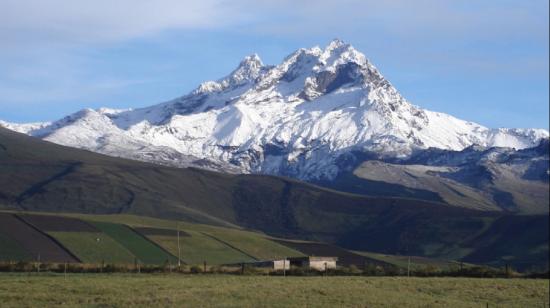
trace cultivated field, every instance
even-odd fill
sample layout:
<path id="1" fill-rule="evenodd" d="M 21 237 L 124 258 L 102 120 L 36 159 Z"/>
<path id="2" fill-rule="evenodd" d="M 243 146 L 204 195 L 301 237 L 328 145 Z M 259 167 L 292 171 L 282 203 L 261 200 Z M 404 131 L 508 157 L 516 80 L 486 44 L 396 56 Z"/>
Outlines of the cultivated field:
<path id="1" fill-rule="evenodd" d="M 168 306 L 189 307 L 210 306 L 221 307 L 320 307 L 487 307 L 534 307 L 548 307 L 549 280 L 506 279 L 426 278 L 352 277 L 279 277 L 257 276 L 209 275 L 93 274 L 71 274 L 66 276 L 50 274 L 35 275 L 21 274 L 0 274 L 0 295 L 3 307 L 14 307 L 31 306 L 36 307 L 59 306 L 122 306 L 145 307 Z"/>
<path id="2" fill-rule="evenodd" d="M 209 264 L 216 264 L 231 263 L 246 262 L 254 260 L 249 256 L 237 251 L 226 245 L 199 232 L 193 231 L 186 231 L 187 236 L 180 236 L 180 249 L 182 260 L 189 264 L 201 264 L 206 261 Z M 177 236 L 153 235 L 146 236 L 153 241 L 159 244 L 174 255 L 178 256 Z"/>
<path id="3" fill-rule="evenodd" d="M 33 260 L 47 260 L 50 262 L 75 262 L 77 259 L 51 238 L 46 235 L 42 232 L 32 227 L 13 215 L 0 213 L 0 231 L 3 235 L 4 241 L 7 244 L 5 248 L 2 245 L 2 250 L 9 253 L 9 257 L 12 255 L 18 256 L 19 255 L 24 256 L 19 260 L 26 260 L 24 257 L 29 257 Z M 5 236 L 10 234 L 10 237 Z M 1 253 L 1 257 L 4 253 Z"/>
<path id="4" fill-rule="evenodd" d="M 281 245 L 264 234 L 231 228 L 218 227 L 200 224 L 173 221 L 149 217 L 129 215 L 99 215 L 65 214 L 94 222 L 104 222 L 119 223 L 128 225 L 175 256 L 178 256 L 177 239 L 177 229 L 179 224 L 180 232 L 181 257 L 186 264 L 201 264 L 205 261 L 209 264 L 221 264 L 245 262 L 256 260 L 267 260 L 284 257 L 303 256 L 304 254 L 287 246 Z"/>
<path id="5" fill-rule="evenodd" d="M 134 264 L 135 258 L 133 254 L 119 243 L 103 233 L 81 232 L 49 232 L 49 234 L 55 238 L 78 257 L 82 262 L 89 263 L 95 263 L 104 262 L 110 264 Z"/>
<path id="6" fill-rule="evenodd" d="M 59 253 L 71 254 L 73 262 L 117 264 L 132 264 L 136 261 L 142 264 L 161 264 L 177 262 L 177 256 L 181 254 L 182 262 L 188 264 L 202 264 L 206 261 L 209 265 L 238 263 L 304 255 L 298 251 L 278 243 L 263 234 L 241 230 L 142 217 L 126 215 L 70 215 L 41 213 L 27 214 L 0 212 L 0 222 L 4 222 L 0 227 L 0 261 L 37 261 L 40 254 L 42 262 L 65 262 L 58 257 Z M 177 232 L 179 227 L 180 235 L 179 250 Z"/>
<path id="7" fill-rule="evenodd" d="M 118 242 L 123 244 L 123 246 L 145 264 L 162 264 L 166 262 L 170 262 L 172 263 L 176 262 L 176 258 L 160 247 L 155 245 L 144 237 L 131 229 L 127 226 L 119 224 L 100 222 L 92 222 L 92 225 L 99 229 L 106 234 Z"/>
<path id="8" fill-rule="evenodd" d="M 338 256 L 338 265 L 346 267 L 355 274 L 359 268 L 371 275 L 387 275 L 404 274 L 409 266 L 409 256 L 390 255 L 378 253 L 358 251 L 350 251 L 337 246 L 325 243 L 273 238 L 265 234 L 239 229 L 173 221 L 147 217 L 128 215 L 87 215 L 83 214 L 19 213 L 0 211 L 0 261 L 11 266 L 19 261 L 49 263 L 78 262 L 96 266 L 100 264 L 109 265 L 133 265 L 137 262 L 142 265 L 159 265 L 176 264 L 179 254 L 183 264 L 203 266 L 204 262 L 212 266 L 309 255 L 314 256 Z M 415 276 L 436 275 L 480 277 L 492 277 L 517 276 L 513 271 L 504 273 L 504 268 L 482 267 L 467 263 L 412 256 L 410 260 L 410 268 Z M 179 228 L 179 246 L 177 233 Z M 463 268 L 465 272 L 457 272 Z"/>

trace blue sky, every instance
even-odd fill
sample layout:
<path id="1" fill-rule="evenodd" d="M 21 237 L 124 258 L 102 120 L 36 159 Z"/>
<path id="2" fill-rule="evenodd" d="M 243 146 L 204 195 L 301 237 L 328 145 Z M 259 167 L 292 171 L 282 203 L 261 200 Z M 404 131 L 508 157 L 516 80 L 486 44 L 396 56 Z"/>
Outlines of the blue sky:
<path id="1" fill-rule="evenodd" d="M 203 81 L 217 79 L 227 74 L 248 54 L 258 53 L 266 64 L 277 64 L 288 54 L 301 47 L 324 46 L 333 38 L 340 38 L 362 51 L 411 103 L 428 109 L 444 112 L 491 127 L 535 127 L 549 129 L 549 31 L 548 0 L 516 1 L 503 0 L 465 1 L 461 0 L 375 1 L 368 0 L 312 1 L 212 0 L 190 1 L 164 0 L 102 0 L 88 1 L 56 0 L 1 0 L 0 5 L 0 120 L 23 122 L 55 120 L 80 109 L 90 107 L 132 108 L 151 105 L 185 94 Z"/>

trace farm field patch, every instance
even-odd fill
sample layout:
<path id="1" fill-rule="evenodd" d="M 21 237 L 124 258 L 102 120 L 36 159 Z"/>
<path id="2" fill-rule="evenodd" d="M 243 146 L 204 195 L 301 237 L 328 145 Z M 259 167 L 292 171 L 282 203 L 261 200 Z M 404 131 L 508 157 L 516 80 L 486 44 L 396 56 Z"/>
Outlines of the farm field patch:
<path id="1" fill-rule="evenodd" d="M 230 247 L 227 245 L 200 232 L 185 230 L 191 236 L 180 236 L 180 248 L 182 261 L 188 264 L 201 264 L 206 261 L 209 264 L 221 264 L 245 262 L 253 261 L 254 259 L 247 255 Z M 149 235 L 148 238 L 155 242 L 174 255 L 178 256 L 178 244 L 176 236 L 154 235 Z"/>
<path id="2" fill-rule="evenodd" d="M 29 254 L 32 260 L 39 260 L 43 262 L 77 262 L 79 261 L 63 247 L 52 238 L 37 230 L 21 220 L 12 214 L 4 213 L 0 213 L 0 233 L 4 235 L 4 237 L 10 238 L 10 242 L 15 242 Z"/>
<path id="3" fill-rule="evenodd" d="M 133 227 L 134 230 L 143 235 L 147 236 L 151 235 L 170 236 L 178 236 L 178 232 L 180 237 L 186 236 L 190 236 L 189 234 L 182 230 L 177 231 L 179 230 L 161 228 L 147 227 Z"/>
<path id="4" fill-rule="evenodd" d="M 193 224 L 181 222 L 180 237 L 182 260 L 189 264 L 198 264 L 205 261 L 209 264 L 220 264 L 246 262 L 253 261 L 254 259 L 265 260 L 293 256 L 302 256 L 300 252 L 280 244 L 260 234 L 236 229 L 210 226 L 198 224 Z M 178 256 L 177 241 L 177 222 L 168 220 L 128 215 L 80 215 L 86 219 L 103 222 L 118 222 L 128 224 L 135 230 L 161 246 L 175 256 Z"/>
<path id="5" fill-rule="evenodd" d="M 160 306 L 177 307 L 345 307 L 487 307 L 548 307 L 549 280 L 517 279 L 420 278 L 390 277 L 289 277 L 210 275 L 194 275 L 106 274 L 70 274 L 66 276 L 49 274 L 37 275 L 2 273 L 0 277 L 0 295 L 3 307 L 13 307 L 30 306 L 34 307 L 67 306 L 85 306 L 150 307 Z"/>
<path id="6" fill-rule="evenodd" d="M 11 238 L 4 234 L 0 233 L 0 261 L 17 261 L 21 260 L 26 261 L 33 259 L 30 253 L 29 253 L 15 241 Z"/>
<path id="7" fill-rule="evenodd" d="M 104 262 L 108 264 L 131 264 L 135 261 L 135 256 L 123 246 L 105 234 L 94 232 L 49 232 L 49 233 L 80 259 L 83 263 L 100 263 Z"/>
<path id="8" fill-rule="evenodd" d="M 45 215 L 25 214 L 16 214 L 28 223 L 45 232 L 99 232 L 99 230 L 88 223 L 77 218 L 66 217 L 62 216 Z"/>
<path id="9" fill-rule="evenodd" d="M 303 254 L 296 250 L 280 244 L 269 239 L 250 232 L 235 230 L 231 232 L 227 232 L 215 230 L 212 230 L 205 233 L 240 250 L 249 255 L 259 260 L 269 260 L 278 259 L 286 257 L 292 257 L 303 256 Z"/>
<path id="10" fill-rule="evenodd" d="M 175 262 L 176 258 L 165 250 L 151 242 L 145 237 L 133 230 L 129 227 L 124 225 L 111 223 L 99 222 L 91 222 L 93 226 L 99 229 L 119 243 L 129 251 L 141 262 L 147 264 L 163 264 L 167 262 Z"/>

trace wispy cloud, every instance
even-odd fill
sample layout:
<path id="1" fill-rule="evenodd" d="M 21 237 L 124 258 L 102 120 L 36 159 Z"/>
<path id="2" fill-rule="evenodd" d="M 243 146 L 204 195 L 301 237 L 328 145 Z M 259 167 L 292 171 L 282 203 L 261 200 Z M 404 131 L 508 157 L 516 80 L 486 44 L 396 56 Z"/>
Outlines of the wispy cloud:
<path id="1" fill-rule="evenodd" d="M 488 0 L 484 1 L 466 0 L 392 0 L 388 1 L 370 0 L 342 0 L 338 1 L 326 0 L 281 0 L 277 1 L 260 1 L 260 5 L 251 5 L 263 16 L 270 14 L 276 18 L 265 18 L 252 30 L 298 36 L 303 36 L 321 33 L 338 33 L 355 34 L 359 29 L 364 36 L 381 32 L 390 36 L 402 39 L 420 40 L 446 37 L 497 39 L 504 37 L 535 37 L 543 39 L 548 37 L 547 17 L 548 1 L 543 0 L 531 1 L 502 1 Z M 248 1 L 236 1 L 242 3 Z"/>
<path id="2" fill-rule="evenodd" d="M 34 42 L 92 43 L 117 41 L 150 35 L 160 31 L 174 29 L 218 29 L 243 26 L 248 31 L 300 36 L 331 32 L 336 33 L 348 33 L 362 29 L 367 34 L 379 31 L 404 38 L 420 39 L 438 36 L 469 36 L 489 38 L 504 36 L 536 36 L 541 39 L 548 36 L 547 15 L 548 1 L 517 1 L 431 0 L 393 0 L 389 1 L 369 0 L 231 0 L 180 1 L 176 0 L 106 0 L 84 1 L 60 0 L 2 0 L 0 4 L 0 39 L 5 47 Z"/>
<path id="3" fill-rule="evenodd" d="M 74 1 L 70 0 L 2 0 L 0 4 L 0 39 L 6 47 L 13 46 L 39 43 L 54 44 L 60 43 L 69 44 L 83 44 L 111 42 L 129 39 L 153 34 L 159 31 L 170 29 L 200 29 L 226 26 L 236 22 L 242 18 L 242 13 L 233 9 L 231 2 L 220 0 L 184 1 L 172 0 L 115 0 Z"/>

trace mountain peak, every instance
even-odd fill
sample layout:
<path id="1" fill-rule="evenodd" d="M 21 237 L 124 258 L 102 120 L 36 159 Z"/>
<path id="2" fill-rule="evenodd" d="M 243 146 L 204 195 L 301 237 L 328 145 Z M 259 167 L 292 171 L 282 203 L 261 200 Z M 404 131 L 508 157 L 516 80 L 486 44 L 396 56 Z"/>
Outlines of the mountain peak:
<path id="1" fill-rule="evenodd" d="M 355 49 L 352 45 L 348 44 L 343 41 L 338 39 L 333 39 L 327 46 L 324 50 L 321 56 L 321 60 L 326 64 L 328 70 L 332 70 L 336 67 L 343 64 L 347 63 L 352 62 L 361 66 L 367 65 L 367 60 L 364 54 Z"/>
<path id="2" fill-rule="evenodd" d="M 253 54 L 246 56 L 240 63 L 239 67 L 263 67 L 264 65 L 261 59 L 257 53 L 253 53 Z"/>
<path id="3" fill-rule="evenodd" d="M 335 38 L 327 45 L 326 50 L 332 50 L 345 46 L 351 46 L 343 41 L 337 38 Z"/>
<path id="4" fill-rule="evenodd" d="M 226 78 L 221 82 L 230 85 L 241 85 L 247 82 L 252 81 L 259 77 L 264 67 L 264 65 L 259 56 L 255 52 L 254 54 L 247 56 L 242 60 L 237 68 Z"/>
<path id="5" fill-rule="evenodd" d="M 200 94 L 221 91 L 229 87 L 237 87 L 253 81 L 260 76 L 265 67 L 258 54 L 255 53 L 245 57 L 239 64 L 238 67 L 227 76 L 217 81 L 207 81 L 202 83 L 192 94 Z"/>

